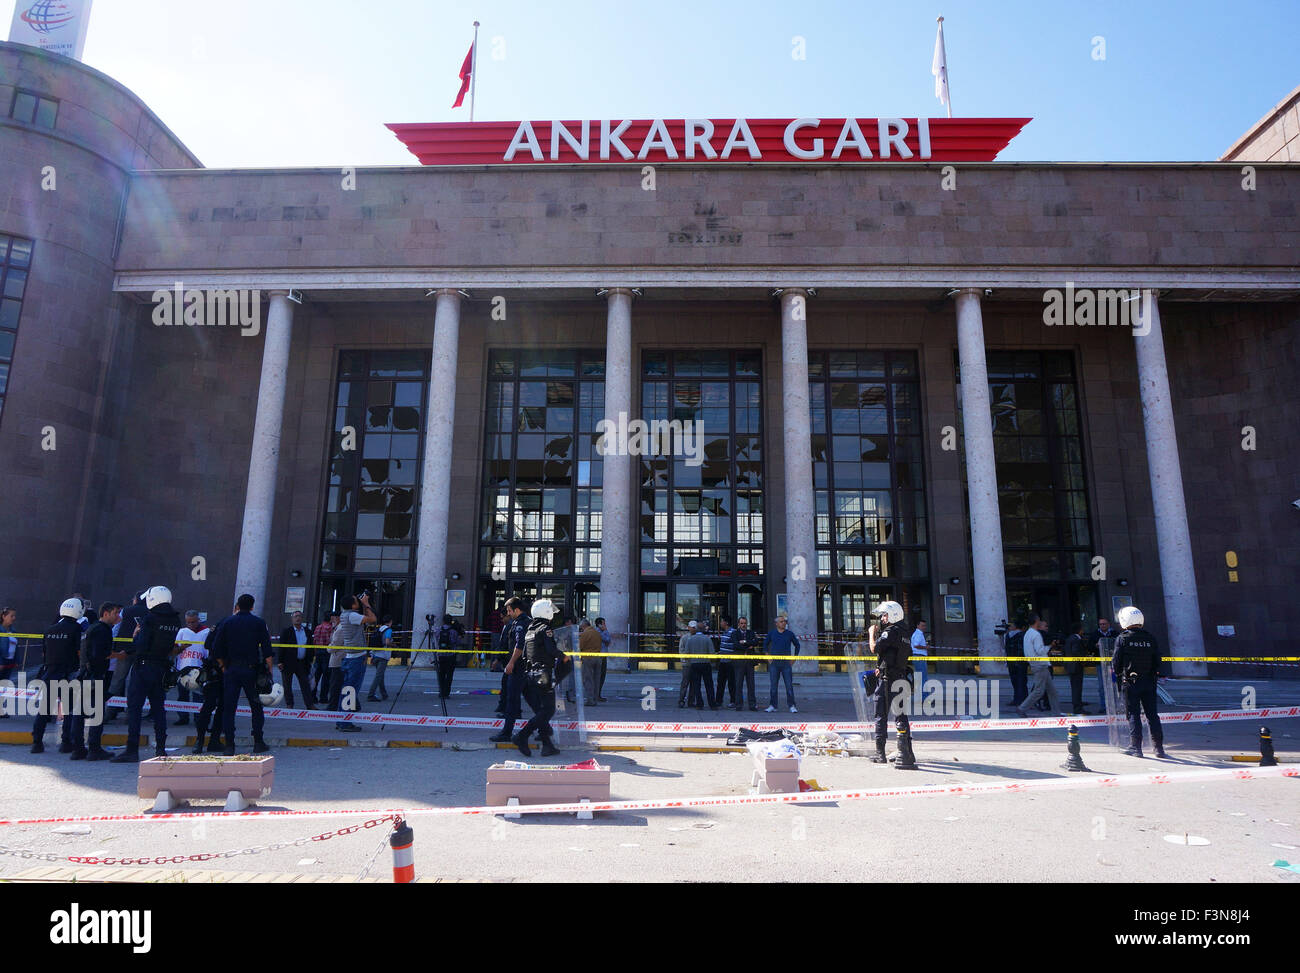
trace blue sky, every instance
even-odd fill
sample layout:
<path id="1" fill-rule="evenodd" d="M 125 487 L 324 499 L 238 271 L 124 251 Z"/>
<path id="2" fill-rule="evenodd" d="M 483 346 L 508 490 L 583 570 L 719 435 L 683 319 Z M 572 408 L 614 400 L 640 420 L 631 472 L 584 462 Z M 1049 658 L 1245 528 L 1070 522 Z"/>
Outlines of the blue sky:
<path id="1" fill-rule="evenodd" d="M 517 2 L 406 0 L 95 0 L 84 60 L 135 91 L 209 167 L 414 164 L 383 122 L 468 120 L 468 111 L 450 109 L 475 18 L 481 21 L 477 119 L 745 117 L 941 116 L 930 73 L 937 15 L 944 15 L 954 115 L 1034 118 L 1001 156 L 1005 160 L 1213 160 L 1300 82 L 1300 2 L 998 2 L 875 3 L 850 0 L 648 0 Z M 796 36 L 806 43 L 806 60 L 792 58 Z M 1105 60 L 1094 60 L 1095 37 L 1105 38 Z M 16 4 L 0 0 L 6 30 Z"/>

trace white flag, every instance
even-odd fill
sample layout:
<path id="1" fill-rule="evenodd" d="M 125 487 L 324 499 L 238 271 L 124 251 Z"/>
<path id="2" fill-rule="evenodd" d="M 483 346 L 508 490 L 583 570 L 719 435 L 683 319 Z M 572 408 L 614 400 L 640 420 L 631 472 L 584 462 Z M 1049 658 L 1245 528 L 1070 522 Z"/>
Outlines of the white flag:
<path id="1" fill-rule="evenodd" d="M 932 65 L 932 73 L 935 78 L 935 95 L 942 104 L 946 105 L 950 104 L 946 58 L 942 21 L 940 17 Z"/>

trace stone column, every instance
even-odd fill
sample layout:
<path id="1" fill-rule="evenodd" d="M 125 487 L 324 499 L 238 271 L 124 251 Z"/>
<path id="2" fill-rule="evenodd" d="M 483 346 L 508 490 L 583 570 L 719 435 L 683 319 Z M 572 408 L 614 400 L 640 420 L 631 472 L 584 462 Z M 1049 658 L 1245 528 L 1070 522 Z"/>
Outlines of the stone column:
<path id="1" fill-rule="evenodd" d="M 973 590 L 975 605 L 976 642 L 980 656 L 1003 656 L 1003 646 L 993 630 L 1007 611 L 1007 602 L 990 398 L 979 288 L 963 288 L 954 292 L 956 300 L 962 406 L 973 569 Z M 981 674 L 1007 675 L 1005 662 L 981 662 Z"/>
<path id="2" fill-rule="evenodd" d="M 627 637 L 631 622 L 632 565 L 631 560 L 633 526 L 636 522 L 633 464 L 640 461 L 628 455 L 622 444 L 613 439 L 606 444 L 611 452 L 603 456 L 600 609 L 612 638 L 610 652 L 628 652 Z M 607 331 L 604 398 L 606 420 L 615 429 L 626 428 L 633 417 L 633 364 L 631 306 L 633 297 L 638 293 L 633 288 L 616 287 L 599 292 L 607 299 Z M 615 666 L 632 660 L 611 660 Z"/>
<path id="3" fill-rule="evenodd" d="M 814 501 L 811 448 L 811 425 L 808 374 L 807 307 L 810 290 L 802 288 L 790 288 L 779 291 L 782 327 L 782 396 L 785 491 L 786 563 L 779 572 L 774 568 L 769 571 L 774 580 L 780 573 L 786 577 L 785 589 L 788 603 L 789 628 L 801 638 L 800 655 L 809 657 L 808 661 L 795 662 L 795 670 L 801 672 L 817 672 L 817 663 L 811 658 L 818 655 L 817 630 L 816 581 L 817 564 L 814 527 Z"/>
<path id="4" fill-rule="evenodd" d="M 433 292 L 436 300 L 430 378 L 418 523 L 412 645 L 418 647 L 427 628 L 426 615 L 434 614 L 439 620 L 445 609 L 447 564 L 446 560 L 452 465 L 452 452 L 460 314 L 463 292 L 454 288 L 441 288 Z M 433 665 L 433 654 L 421 652 L 414 655 L 412 665 Z"/>
<path id="5" fill-rule="evenodd" d="M 246 593 L 255 598 L 254 612 L 268 619 L 274 614 L 266 603 L 266 590 L 270 539 L 273 520 L 292 329 L 293 307 L 287 290 L 270 291 L 255 420 L 250 455 L 240 546 L 236 570 L 236 597 Z"/>
<path id="6" fill-rule="evenodd" d="M 1168 645 L 1162 646 L 1165 655 L 1204 657 L 1205 652 L 1199 604 L 1164 345 L 1156 291 L 1143 291 L 1141 316 L 1134 331 L 1140 395 L 1150 477 L 1168 637 Z M 1204 662 L 1173 662 L 1174 676 L 1205 677 L 1208 671 Z"/>

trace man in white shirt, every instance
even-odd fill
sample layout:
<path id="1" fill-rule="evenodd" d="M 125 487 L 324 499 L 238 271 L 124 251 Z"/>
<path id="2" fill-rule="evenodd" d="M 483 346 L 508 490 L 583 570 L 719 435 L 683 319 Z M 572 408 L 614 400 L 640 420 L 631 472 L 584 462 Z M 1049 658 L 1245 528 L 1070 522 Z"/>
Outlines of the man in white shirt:
<path id="1" fill-rule="evenodd" d="M 926 639 L 926 631 L 927 623 L 923 620 L 919 620 L 910 640 L 912 657 L 911 661 L 915 674 L 917 685 L 923 688 L 927 673 L 926 657 L 928 656 L 928 649 Z"/>
<path id="2" fill-rule="evenodd" d="M 174 668 L 178 673 L 192 667 L 202 667 L 208 654 L 204 646 L 207 627 L 200 619 L 197 611 L 191 610 L 185 613 L 185 626 L 178 632 L 175 640 L 180 651 L 174 658 Z M 178 684 L 178 699 L 183 702 L 190 702 L 190 692 Z M 174 725 L 187 725 L 190 720 L 189 714 L 183 711 L 175 721 Z"/>
<path id="3" fill-rule="evenodd" d="M 1046 695 L 1049 708 L 1047 712 L 1048 716 L 1056 715 L 1059 708 L 1059 699 L 1052 677 L 1052 671 L 1048 655 L 1049 650 L 1042 637 L 1042 633 L 1046 628 L 1046 623 L 1036 614 L 1031 613 L 1028 617 L 1028 622 L 1023 641 L 1025 659 L 1029 666 L 1032 680 L 1028 696 L 1015 710 L 1023 717 L 1029 716 L 1027 710 Z"/>
<path id="4" fill-rule="evenodd" d="M 345 600 L 338 627 L 333 632 L 331 638 L 332 653 L 331 664 L 335 664 L 333 655 L 339 655 L 337 667 L 338 675 L 332 678 L 331 689 L 331 708 L 338 709 L 341 705 L 353 710 L 359 709 L 361 684 L 364 678 L 367 649 L 365 639 L 364 624 L 375 624 L 376 618 L 370 606 L 368 592 L 358 598 L 351 596 Z M 360 732 L 360 727 L 351 721 L 338 721 L 335 727 L 345 732 Z M 346 687 L 352 690 L 345 700 L 343 691 Z"/>

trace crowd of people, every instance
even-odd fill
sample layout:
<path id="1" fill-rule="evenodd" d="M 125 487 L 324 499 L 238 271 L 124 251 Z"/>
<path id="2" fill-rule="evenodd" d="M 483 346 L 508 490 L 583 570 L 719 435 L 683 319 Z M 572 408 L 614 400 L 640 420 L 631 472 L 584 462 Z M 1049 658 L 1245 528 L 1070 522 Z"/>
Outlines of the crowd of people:
<path id="1" fill-rule="evenodd" d="M 99 684 L 105 698 L 126 696 L 128 745 L 112 761 L 137 762 L 143 707 L 150 705 L 156 755 L 164 755 L 167 734 L 166 693 L 175 685 L 181 702 L 200 701 L 195 752 L 234 754 L 235 713 L 242 695 L 252 714 L 253 752 L 265 752 L 263 705 L 295 704 L 295 683 L 306 707 L 341 712 L 358 709 L 368 661 L 373 671 L 367 700 L 375 703 L 389 699 L 384 674 L 395 649 L 392 617 L 377 617 L 366 594 L 348 597 L 311 630 L 297 611 L 275 644 L 250 595 L 240 595 L 231 613 L 213 626 L 195 609 L 178 614 L 164 585 L 137 590 L 129 606 L 104 601 L 91 621 L 89 603 L 76 594 L 61 603 L 58 621 L 45 632 L 39 681 L 79 679 Z M 493 648 L 504 657 L 497 714 L 504 718 L 503 730 L 489 739 L 513 744 L 530 756 L 529 738 L 537 733 L 544 757 L 557 753 L 550 721 L 562 686 L 570 703 L 580 691 L 587 707 L 601 704 L 612 637 L 604 620 L 568 616 L 556 627 L 557 607 L 548 599 L 537 599 L 527 611 L 521 598 L 501 602 L 489 622 Z M 1044 639 L 1047 625 L 1037 613 L 1007 626 L 1003 639 L 1014 711 L 1025 717 L 1032 708 L 1054 715 L 1061 703 L 1052 677 L 1052 656 L 1110 655 L 1115 694 L 1125 702 L 1134 754 L 1141 755 L 1141 712 L 1147 713 L 1156 756 L 1163 756 L 1163 737 L 1156 710 L 1156 683 L 1162 657 L 1137 608 L 1121 608 L 1119 633 L 1104 618 L 1086 639 L 1080 622 L 1063 638 Z M 768 665 L 768 714 L 776 711 L 782 682 L 789 713 L 798 713 L 794 695 L 792 657 L 800 655 L 800 641 L 781 614 L 764 636 L 751 629 L 747 617 L 723 617 L 712 635 L 700 621 L 690 620 L 678 646 L 682 660 L 678 707 L 758 709 L 754 667 L 762 660 Z M 886 723 L 899 693 L 927 677 L 925 622 L 906 627 L 902 606 L 888 601 L 874 610 L 862 642 L 877 659 L 870 689 L 875 694 L 877 755 L 883 757 Z M 460 620 L 446 614 L 432 637 L 440 698 L 445 708 L 455 672 L 472 647 Z M 59 750 L 75 760 L 110 760 L 102 744 L 103 722 L 86 729 L 84 715 L 64 720 Z M 17 612 L 9 607 L 0 612 L 0 678 L 8 678 L 24 663 L 15 637 Z M 1084 715 L 1084 662 L 1070 660 L 1071 712 Z M 897 714 L 901 748 L 895 766 L 914 766 L 905 712 Z M 42 753 L 49 715 L 36 716 L 31 752 Z M 1106 709 L 1105 667 L 1098 666 L 1099 713 Z M 517 733 L 513 729 L 527 701 L 534 714 Z M 341 732 L 361 732 L 355 721 L 336 722 Z M 574 677 L 573 653 L 582 661 L 580 682 Z M 173 725 L 188 725 L 190 713 L 181 711 Z M 109 708 L 105 722 L 121 711 Z"/>

